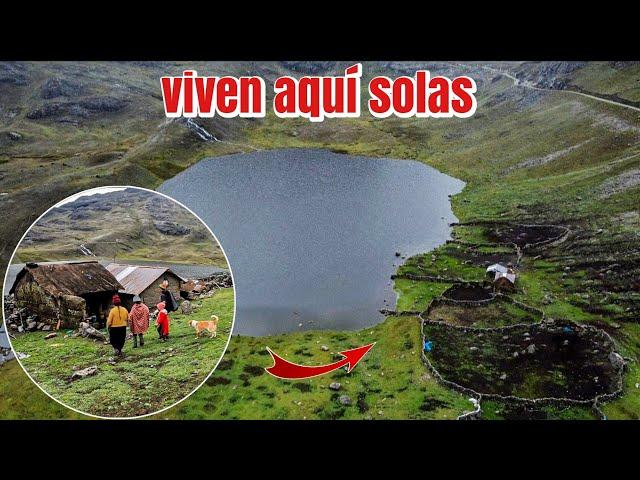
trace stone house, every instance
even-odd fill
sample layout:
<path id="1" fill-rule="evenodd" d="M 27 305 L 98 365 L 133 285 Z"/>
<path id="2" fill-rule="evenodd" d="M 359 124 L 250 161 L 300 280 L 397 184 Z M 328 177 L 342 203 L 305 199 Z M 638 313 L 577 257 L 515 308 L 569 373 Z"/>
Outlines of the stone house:
<path id="1" fill-rule="evenodd" d="M 505 272 L 496 272 L 494 277 L 493 284 L 495 290 L 506 290 L 510 291 L 515 289 L 516 275 L 512 268 Z"/>
<path id="2" fill-rule="evenodd" d="M 14 294 L 16 305 L 20 308 L 25 308 L 30 315 L 37 315 L 39 321 L 61 328 L 76 328 L 81 321 L 94 315 L 99 322 L 104 321 L 113 296 L 123 287 L 106 268 L 96 261 L 87 262 L 47 263 L 29 263 L 18 273 L 9 293 Z"/>
<path id="3" fill-rule="evenodd" d="M 180 277 L 167 267 L 143 266 L 112 263 L 105 267 L 123 287 L 119 293 L 122 299 L 124 308 L 130 309 L 135 295 L 140 296 L 143 302 L 150 308 L 154 308 L 160 300 L 160 283 L 167 279 L 169 285 L 168 290 L 170 290 L 177 301 L 179 301 L 182 285 L 186 281 Z"/>

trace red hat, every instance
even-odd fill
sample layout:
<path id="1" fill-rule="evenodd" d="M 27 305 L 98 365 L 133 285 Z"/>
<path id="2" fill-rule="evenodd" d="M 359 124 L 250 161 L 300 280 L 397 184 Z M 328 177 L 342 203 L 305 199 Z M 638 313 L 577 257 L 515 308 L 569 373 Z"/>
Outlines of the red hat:
<path id="1" fill-rule="evenodd" d="M 121 304 L 121 300 L 119 296 L 117 294 L 112 297 L 112 303 L 115 305 L 119 305 Z"/>

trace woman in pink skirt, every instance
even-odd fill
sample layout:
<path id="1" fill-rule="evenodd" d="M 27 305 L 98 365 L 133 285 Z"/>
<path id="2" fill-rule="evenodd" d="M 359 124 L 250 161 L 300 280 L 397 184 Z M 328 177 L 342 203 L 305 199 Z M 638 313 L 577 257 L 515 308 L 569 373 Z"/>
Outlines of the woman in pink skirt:
<path id="1" fill-rule="evenodd" d="M 139 336 L 140 346 L 144 346 L 144 338 L 143 336 L 147 331 L 149 327 L 149 320 L 150 314 L 149 309 L 142 301 L 140 297 L 137 294 L 133 299 L 134 304 L 129 314 L 129 326 L 133 336 L 133 348 L 137 348 L 138 344 L 138 338 Z"/>

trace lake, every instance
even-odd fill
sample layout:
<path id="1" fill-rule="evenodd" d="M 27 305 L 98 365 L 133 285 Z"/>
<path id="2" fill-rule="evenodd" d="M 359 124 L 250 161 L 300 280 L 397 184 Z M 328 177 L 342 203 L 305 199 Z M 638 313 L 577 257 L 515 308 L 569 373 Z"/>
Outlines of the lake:
<path id="1" fill-rule="evenodd" d="M 416 161 L 383 159 L 344 155 L 316 149 L 282 149 L 204 159 L 162 185 L 158 190 L 182 202 L 202 218 L 218 238 L 228 257 L 235 281 L 237 313 L 234 334 L 263 335 L 308 329 L 358 329 L 378 323 L 384 319 L 378 309 L 394 308 L 396 298 L 390 278 L 402 260 L 394 254 L 410 255 L 430 250 L 451 238 L 449 223 L 457 221 L 451 210 L 448 195 L 460 192 L 465 183 Z"/>

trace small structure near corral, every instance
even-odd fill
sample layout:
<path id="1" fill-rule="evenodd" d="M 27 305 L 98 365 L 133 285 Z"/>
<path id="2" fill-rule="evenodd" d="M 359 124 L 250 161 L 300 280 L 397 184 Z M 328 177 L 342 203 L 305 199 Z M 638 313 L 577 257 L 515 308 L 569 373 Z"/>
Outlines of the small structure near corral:
<path id="1" fill-rule="evenodd" d="M 496 272 L 493 282 L 494 290 L 515 290 L 516 275 L 513 269 L 509 269 L 506 273 Z"/>
<path id="2" fill-rule="evenodd" d="M 120 292 L 124 307 L 130 309 L 132 305 L 134 296 L 137 294 L 148 307 L 154 308 L 160 300 L 160 290 L 159 285 L 165 280 L 169 283 L 168 289 L 173 294 L 174 298 L 179 299 L 181 288 L 185 280 L 166 267 L 143 266 L 113 263 L 106 266 L 106 268 L 123 287 Z"/>
<path id="3" fill-rule="evenodd" d="M 493 277 L 493 282 L 494 290 L 512 290 L 515 288 L 516 274 L 510 263 L 506 266 L 499 263 L 494 264 L 486 268 L 487 275 Z"/>
<path id="4" fill-rule="evenodd" d="M 44 264 L 28 263 L 18 274 L 9 293 L 14 295 L 17 308 L 24 308 L 30 315 L 37 315 L 39 322 L 56 325 L 60 322 L 60 328 L 75 328 L 84 319 L 95 315 L 97 319 L 103 320 L 113 295 L 123 287 L 106 268 L 96 261 L 83 262 L 55 263 Z"/>
<path id="5" fill-rule="evenodd" d="M 508 267 L 498 263 L 495 264 L 491 265 L 486 269 L 487 274 L 493 276 L 497 273 L 507 273 L 508 271 Z"/>

